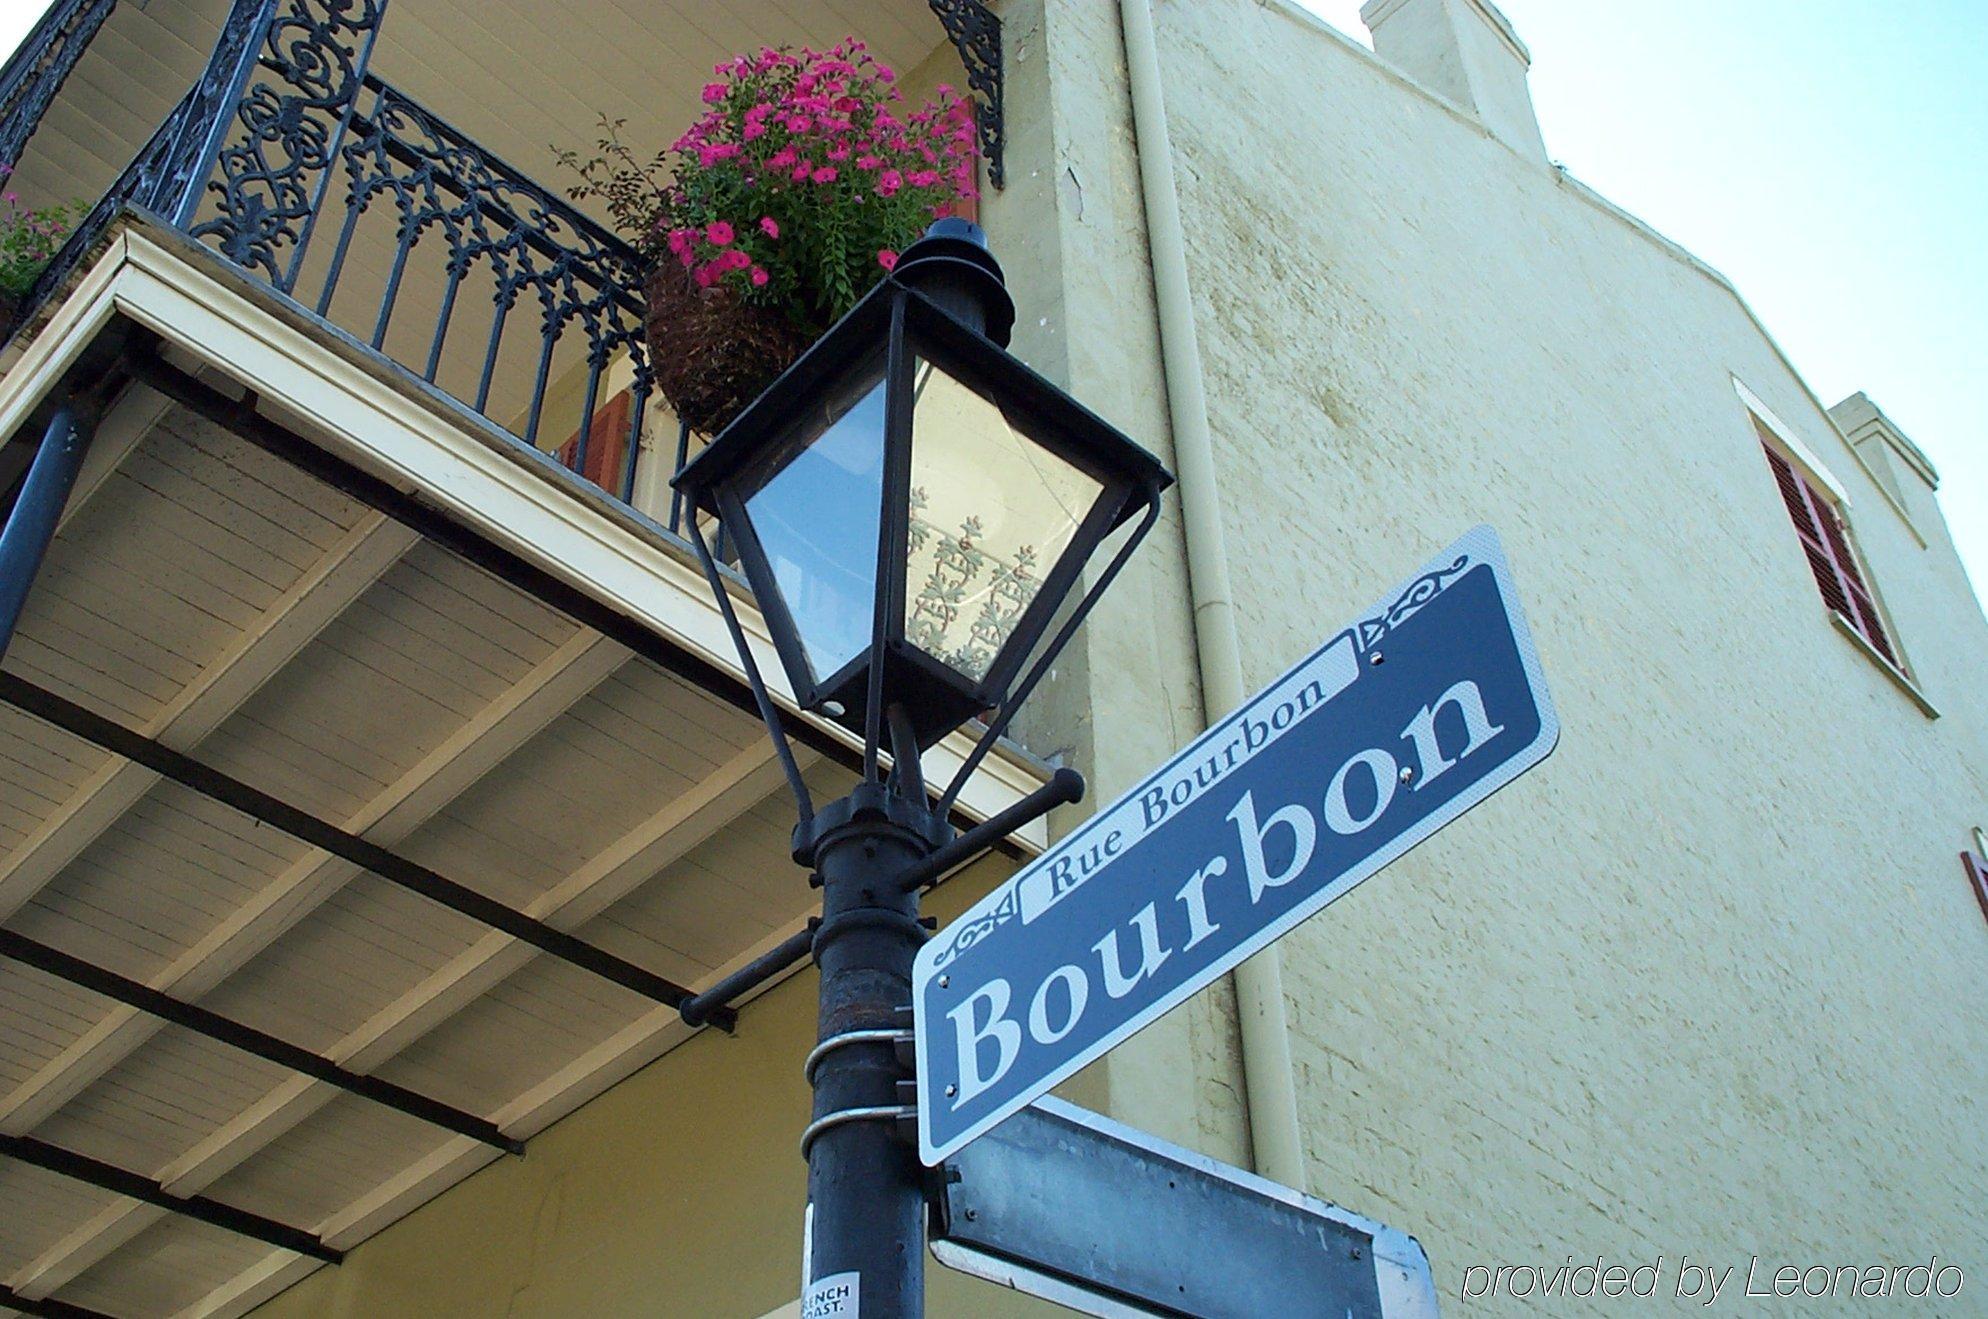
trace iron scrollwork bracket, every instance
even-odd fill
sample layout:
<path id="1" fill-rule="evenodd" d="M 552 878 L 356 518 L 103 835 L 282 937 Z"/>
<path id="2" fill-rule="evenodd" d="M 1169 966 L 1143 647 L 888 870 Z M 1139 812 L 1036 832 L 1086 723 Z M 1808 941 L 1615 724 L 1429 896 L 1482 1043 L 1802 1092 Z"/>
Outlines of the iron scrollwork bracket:
<path id="1" fill-rule="evenodd" d="M 194 237 L 212 241 L 237 265 L 260 274 L 282 292 L 293 289 L 332 165 L 350 121 L 387 0 L 282 0 L 263 10 L 265 27 L 239 54 L 232 111 L 238 132 L 212 149 L 213 176 L 203 167 L 191 181 L 195 189 L 204 177 L 208 194 L 218 200 L 218 215 L 197 224 L 191 210 L 200 194 L 190 191 L 180 220 Z"/>
<path id="2" fill-rule="evenodd" d="M 974 98 L 980 148 L 986 160 L 990 182 L 996 189 L 1005 187 L 1003 77 L 1001 19 L 981 0 L 929 0 L 930 7 L 943 25 L 965 68 L 968 86 Z"/>

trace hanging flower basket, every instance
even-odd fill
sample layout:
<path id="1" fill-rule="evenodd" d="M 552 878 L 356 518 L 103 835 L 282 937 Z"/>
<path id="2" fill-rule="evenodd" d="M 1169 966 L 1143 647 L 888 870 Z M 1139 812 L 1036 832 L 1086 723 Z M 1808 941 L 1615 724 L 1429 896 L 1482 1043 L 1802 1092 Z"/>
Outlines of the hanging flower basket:
<path id="1" fill-rule="evenodd" d="M 707 110 L 687 132 L 654 158 L 640 159 L 620 138 L 625 121 L 604 119 L 593 158 L 559 150 L 558 159 L 582 179 L 570 192 L 575 199 L 601 198 L 617 226 L 650 260 L 645 325 L 655 379 L 669 406 L 695 431 L 714 435 L 893 267 L 897 255 L 937 217 L 957 213 L 975 199 L 976 141 L 971 104 L 943 86 L 928 104 L 908 111 L 889 71 L 851 37 L 827 51 L 766 49 L 722 63 L 701 95 Z"/>
<path id="2" fill-rule="evenodd" d="M 699 288 L 691 273 L 672 261 L 653 265 L 645 282 L 647 347 L 655 384 L 680 420 L 697 434 L 716 434 L 805 350 L 810 340 L 780 309 L 747 303 L 736 289 L 722 284 Z"/>

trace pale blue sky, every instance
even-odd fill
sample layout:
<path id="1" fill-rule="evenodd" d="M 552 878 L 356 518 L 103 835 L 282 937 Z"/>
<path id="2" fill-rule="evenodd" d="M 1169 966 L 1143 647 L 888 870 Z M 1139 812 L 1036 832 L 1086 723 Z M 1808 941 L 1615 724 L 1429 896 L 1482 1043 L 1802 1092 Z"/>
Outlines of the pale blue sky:
<path id="1" fill-rule="evenodd" d="M 1686 247 L 1731 279 L 1826 406 L 1861 388 L 1926 452 L 1940 472 L 1942 507 L 1978 590 L 1988 590 L 1988 213 L 1988 0 L 1499 0 L 1532 55 L 1531 89 L 1549 153 L 1583 181 Z M 1297 0 L 1334 26 L 1370 46 L 1355 0 Z"/>
<path id="2" fill-rule="evenodd" d="M 1988 246 L 1988 0 L 1503 0 L 1502 6 L 1533 53 L 1532 90 L 1549 152 L 1584 180 L 1732 278 L 1826 405 L 1862 388 L 1926 451 L 1942 474 L 1942 505 L 1975 581 L 1988 590 Z M 0 49 L 11 50 L 44 6 L 39 0 L 0 0 Z M 1298 0 L 1363 43 L 1358 0 Z"/>

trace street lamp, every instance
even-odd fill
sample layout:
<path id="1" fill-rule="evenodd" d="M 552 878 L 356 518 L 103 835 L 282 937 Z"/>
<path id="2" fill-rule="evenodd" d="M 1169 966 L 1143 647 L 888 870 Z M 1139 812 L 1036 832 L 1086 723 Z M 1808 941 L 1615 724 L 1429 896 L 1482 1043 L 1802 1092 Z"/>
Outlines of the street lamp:
<path id="1" fill-rule="evenodd" d="M 1067 769 L 1018 805 L 956 839 L 946 819 L 959 791 L 1156 518 L 1171 477 L 1150 454 L 1005 351 L 1015 312 L 1001 273 L 977 225 L 939 220 L 886 278 L 674 478 L 692 510 L 688 528 L 797 801 L 794 858 L 815 869 L 824 894 L 822 919 L 807 942 L 822 973 L 818 1044 L 805 1065 L 815 1090 L 814 1117 L 802 1141 L 809 1163 L 808 1282 L 854 1275 L 864 1314 L 922 1313 L 923 1188 L 915 1155 L 898 1129 L 916 1113 L 900 1099 L 912 959 L 925 935 L 916 918 L 921 886 L 1058 804 L 1079 799 L 1083 780 Z M 754 593 L 796 704 L 863 737 L 863 778 L 848 796 L 815 811 L 701 522 L 714 518 Z M 936 800 L 928 799 L 919 753 L 978 715 L 985 722 L 973 749 Z M 1114 533 L 1119 542 L 1085 592 L 1074 589 Z M 709 1004 L 694 999 L 684 1014 L 694 1022 Z"/>

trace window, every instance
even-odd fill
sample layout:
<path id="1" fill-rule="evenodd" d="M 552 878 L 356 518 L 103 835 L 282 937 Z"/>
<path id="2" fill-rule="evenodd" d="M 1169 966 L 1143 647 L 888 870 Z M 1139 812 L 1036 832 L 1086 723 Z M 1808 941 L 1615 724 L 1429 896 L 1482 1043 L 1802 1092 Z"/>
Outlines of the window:
<path id="1" fill-rule="evenodd" d="M 1824 602 L 1893 667 L 1904 673 L 1904 668 L 1881 619 L 1874 597 L 1857 565 L 1849 535 L 1834 501 L 1763 437 L 1763 449 Z"/>

